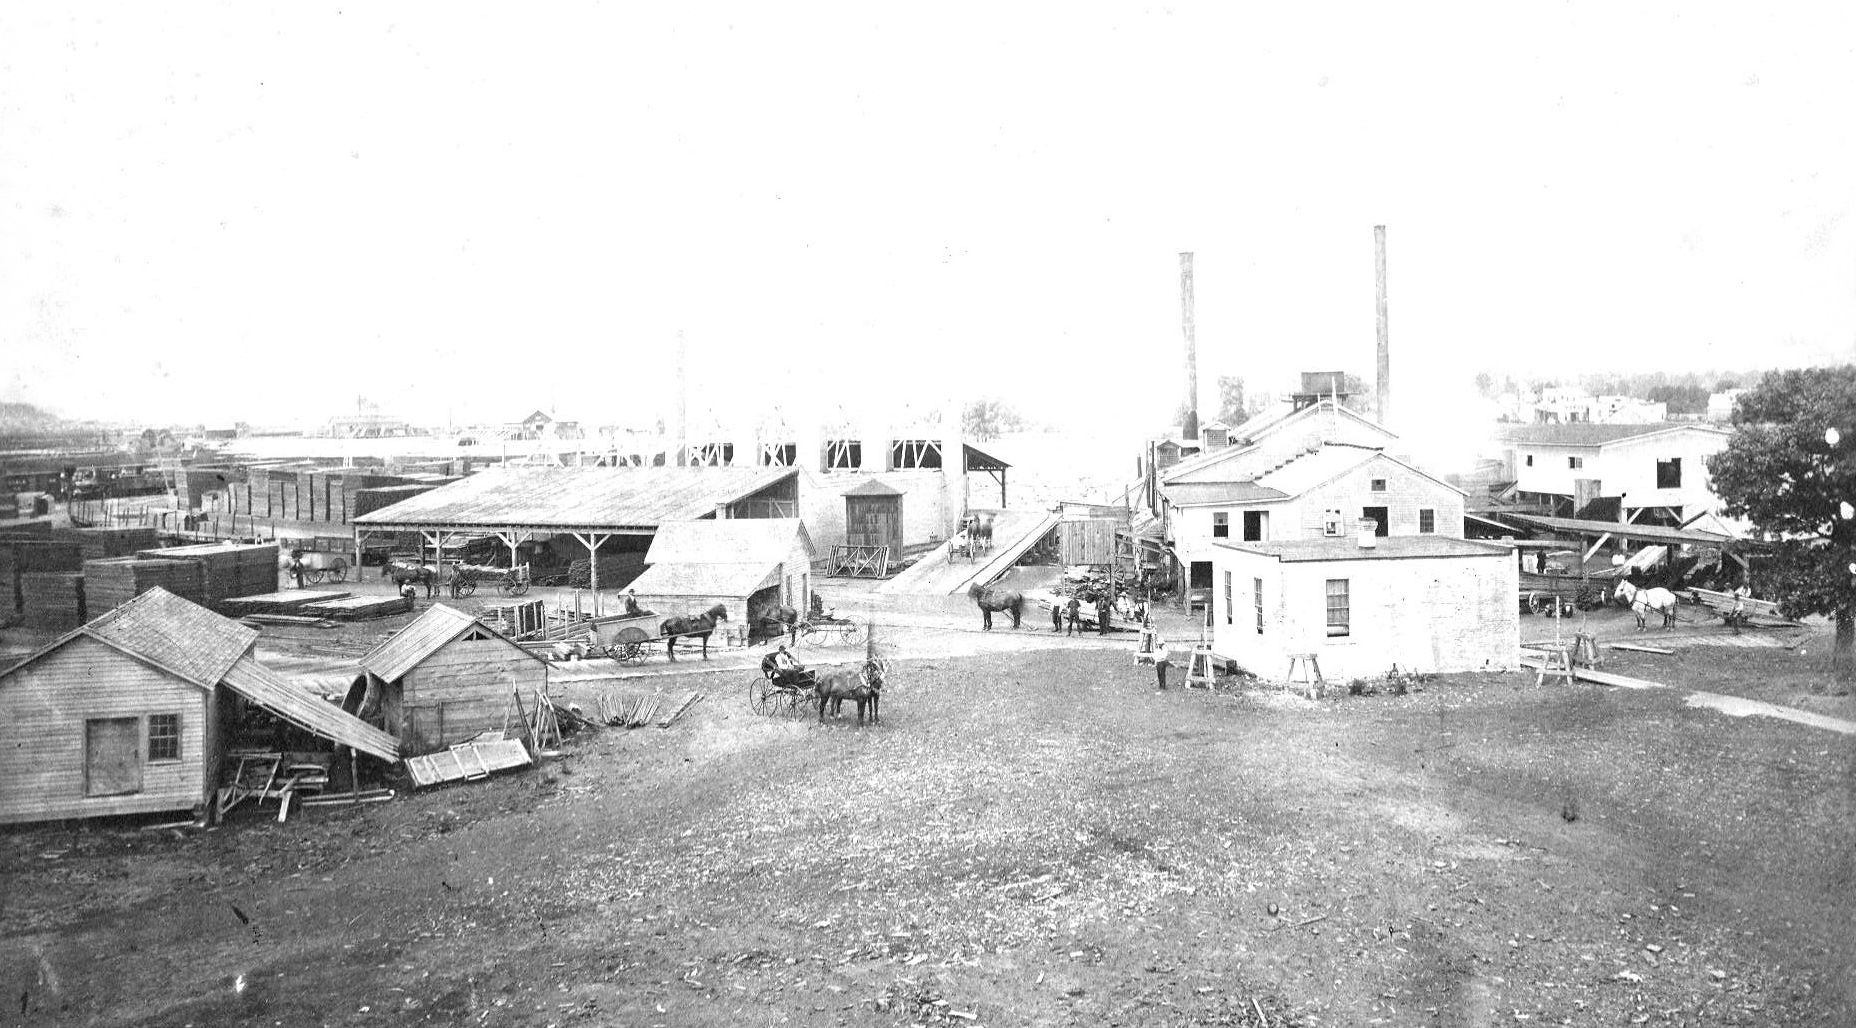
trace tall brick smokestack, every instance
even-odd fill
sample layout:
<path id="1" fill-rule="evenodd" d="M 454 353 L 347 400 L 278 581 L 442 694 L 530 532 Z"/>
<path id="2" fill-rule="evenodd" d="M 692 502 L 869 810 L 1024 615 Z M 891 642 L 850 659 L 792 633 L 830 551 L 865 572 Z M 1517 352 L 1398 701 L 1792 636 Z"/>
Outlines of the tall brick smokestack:
<path id="1" fill-rule="evenodd" d="M 1381 425 L 1388 425 L 1390 420 L 1389 342 L 1387 294 L 1386 226 L 1379 225 L 1374 227 L 1375 246 L 1377 355 L 1375 399 L 1378 419 Z"/>
<path id="2" fill-rule="evenodd" d="M 1181 252 L 1180 256 L 1182 309 L 1182 325 L 1184 337 L 1187 378 L 1186 411 L 1181 428 L 1181 436 L 1187 439 L 1196 439 L 1198 435 L 1198 386 L 1196 358 L 1193 264 L 1193 252 Z"/>

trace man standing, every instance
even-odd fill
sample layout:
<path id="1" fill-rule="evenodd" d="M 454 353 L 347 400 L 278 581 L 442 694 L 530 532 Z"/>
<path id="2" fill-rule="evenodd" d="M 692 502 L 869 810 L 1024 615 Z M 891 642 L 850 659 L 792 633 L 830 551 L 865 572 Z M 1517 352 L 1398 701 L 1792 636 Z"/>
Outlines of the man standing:
<path id="1" fill-rule="evenodd" d="M 289 570 L 295 581 L 295 586 L 300 589 L 305 588 L 305 571 L 302 560 L 302 550 L 296 549 L 291 551 L 291 560 L 289 566 Z"/>
<path id="2" fill-rule="evenodd" d="M 1167 676 L 1170 665 L 1169 652 L 1165 639 L 1161 637 L 1156 637 L 1153 655 L 1157 675 L 1158 687 L 1157 691 L 1167 691 Z"/>
<path id="3" fill-rule="evenodd" d="M 1080 632 L 1080 602 L 1077 597 L 1071 596 L 1066 605 L 1067 617 L 1066 636 Z"/>
<path id="4" fill-rule="evenodd" d="M 1061 632 L 1063 627 L 1063 607 L 1056 603 L 1052 603 L 1051 610 L 1052 629 L 1053 633 Z"/>
<path id="5" fill-rule="evenodd" d="M 1109 631 L 1111 605 L 1107 595 L 1103 594 L 1098 596 L 1096 603 L 1096 610 L 1099 635 L 1106 636 Z"/>

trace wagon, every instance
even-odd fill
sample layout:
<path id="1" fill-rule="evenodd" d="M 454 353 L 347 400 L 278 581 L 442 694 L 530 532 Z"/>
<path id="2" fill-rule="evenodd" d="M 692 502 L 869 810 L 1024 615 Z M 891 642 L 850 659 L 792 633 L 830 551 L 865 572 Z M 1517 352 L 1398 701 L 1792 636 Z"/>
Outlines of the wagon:
<path id="1" fill-rule="evenodd" d="M 591 630 L 596 648 L 621 663 L 641 661 L 644 657 L 645 647 L 660 638 L 661 616 L 651 612 L 593 619 L 586 624 Z"/>
<path id="2" fill-rule="evenodd" d="M 816 673 L 808 669 L 781 671 L 763 665 L 761 673 L 749 683 L 749 702 L 752 713 L 764 715 L 783 715 L 796 713 L 802 701 L 810 701 L 816 682 Z"/>
<path id="3" fill-rule="evenodd" d="M 341 583 L 347 579 L 350 562 L 341 554 L 324 551 L 303 550 L 294 552 L 283 563 L 283 569 L 287 575 L 291 573 L 290 565 L 293 560 L 301 562 L 305 584 Z"/>
<path id="4" fill-rule="evenodd" d="M 1556 607 L 1561 615 L 1568 614 L 1577 609 L 1592 609 L 1603 605 L 1608 594 L 1608 587 L 1603 581 L 1576 575 L 1563 575 L 1522 571 L 1519 577 L 1519 601 L 1522 608 L 1532 614 L 1553 613 Z"/>
<path id="5" fill-rule="evenodd" d="M 502 594 L 506 596 L 521 596 L 529 590 L 531 583 L 529 563 L 507 568 L 481 565 L 460 564 L 455 567 L 450 582 L 450 591 L 454 599 L 474 595 L 479 582 L 494 581 Z"/>
<path id="6" fill-rule="evenodd" d="M 862 639 L 863 629 L 854 619 L 840 618 L 833 615 L 808 616 L 797 627 L 799 638 L 811 645 L 822 645 L 839 642 L 852 645 Z"/>

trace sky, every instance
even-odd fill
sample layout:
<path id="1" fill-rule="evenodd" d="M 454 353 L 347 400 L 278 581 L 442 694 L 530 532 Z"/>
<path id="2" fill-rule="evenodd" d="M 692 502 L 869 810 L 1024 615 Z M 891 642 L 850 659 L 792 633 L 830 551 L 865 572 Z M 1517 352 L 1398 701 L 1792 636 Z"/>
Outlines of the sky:
<path id="1" fill-rule="evenodd" d="M 67 4 L 17 0 L 0 7 L 0 398 L 38 403 L 70 416 L 189 423 L 310 423 L 353 411 L 360 395 L 417 422 L 510 422 L 539 407 L 596 424 L 645 422 L 670 412 L 679 339 L 687 350 L 692 415 L 725 418 L 762 406 L 907 408 L 998 396 L 1040 421 L 1148 431 L 1168 422 L 1184 393 L 1179 253 L 1193 252 L 1202 406 L 1216 407 L 1215 377 L 1238 373 L 1263 393 L 1287 391 L 1297 370 L 1372 371 L 1375 345 L 1373 225 L 1387 225 L 1394 427 L 1448 433 L 1481 368 L 1541 376 L 1815 365 L 1856 358 L 1856 9 L 1847 4 L 1232 5 L 950 4 Z"/>

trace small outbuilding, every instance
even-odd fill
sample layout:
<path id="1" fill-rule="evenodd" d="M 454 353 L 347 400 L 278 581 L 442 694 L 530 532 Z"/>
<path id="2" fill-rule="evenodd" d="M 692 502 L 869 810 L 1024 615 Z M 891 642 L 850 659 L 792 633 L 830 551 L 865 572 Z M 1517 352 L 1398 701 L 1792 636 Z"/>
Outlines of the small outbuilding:
<path id="1" fill-rule="evenodd" d="M 645 558 L 649 566 L 631 585 L 642 605 L 668 615 L 699 612 L 719 604 L 727 610 L 729 618 L 754 628 L 764 625 L 782 604 L 803 612 L 809 604 L 814 548 L 804 523 L 797 519 L 726 519 L 666 523 L 660 527 Z"/>
<path id="2" fill-rule="evenodd" d="M 519 695 L 525 710 L 547 685 L 548 665 L 506 636 L 484 625 L 470 614 L 436 603 L 417 619 L 365 655 L 360 662 L 362 673 L 354 682 L 342 707 L 397 739 L 405 757 L 433 752 L 488 730 L 502 728 Z"/>
<path id="3" fill-rule="evenodd" d="M 252 651 L 259 633 L 156 586 L 63 636 L 0 673 L 0 823 L 106 816 L 206 807 L 219 785 L 222 759 L 232 731 L 238 697 L 309 733 L 389 761 L 398 757 L 395 741 L 257 662 Z"/>
<path id="4" fill-rule="evenodd" d="M 1376 537 L 1368 530 L 1354 538 L 1312 538 L 1266 542 L 1220 543 L 1214 548 L 1216 573 L 1212 606 L 1213 652 L 1267 678 L 1282 678 L 1295 655 L 1313 654 L 1326 678 L 1380 675 L 1393 667 L 1424 672 L 1458 672 L 1519 666 L 1518 568 L 1511 546 L 1431 535 Z"/>

